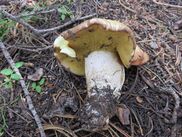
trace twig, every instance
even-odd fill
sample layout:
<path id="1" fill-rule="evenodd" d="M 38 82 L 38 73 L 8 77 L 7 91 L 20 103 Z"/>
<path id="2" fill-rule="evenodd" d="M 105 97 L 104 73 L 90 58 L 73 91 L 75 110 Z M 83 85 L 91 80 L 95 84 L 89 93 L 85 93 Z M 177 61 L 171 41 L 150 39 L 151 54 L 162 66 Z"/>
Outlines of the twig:
<path id="1" fill-rule="evenodd" d="M 16 137 L 11 134 L 5 129 L 4 129 L 6 133 L 9 137 Z"/>
<path id="2" fill-rule="evenodd" d="M 165 83 L 163 79 L 160 79 L 162 78 L 153 71 L 147 67 L 143 66 L 140 68 L 144 69 L 148 74 L 149 72 L 147 71 L 149 71 L 155 75 L 162 83 L 164 86 L 165 84 Z"/>
<path id="3" fill-rule="evenodd" d="M 134 116 L 135 119 L 139 127 L 140 132 L 142 136 L 144 135 L 142 127 L 138 118 L 136 115 L 135 111 L 131 108 L 130 109 L 130 110 Z"/>
<path id="4" fill-rule="evenodd" d="M 147 20 L 147 18 L 143 16 L 138 14 L 137 11 L 128 7 L 121 2 L 121 0 L 119 0 L 119 4 L 124 8 L 134 14 L 135 14 L 135 17 L 136 15 L 139 19 L 143 19 L 152 23 L 157 24 L 155 21 L 156 20 L 150 19 L 148 18 Z"/>
<path id="5" fill-rule="evenodd" d="M 180 98 L 174 89 L 171 87 L 167 88 L 166 86 L 166 88 L 162 88 L 158 90 L 159 89 L 154 89 L 154 91 L 161 93 L 162 92 L 166 94 L 168 94 L 172 95 L 173 99 L 174 97 L 175 102 L 173 112 L 172 111 L 172 116 L 170 122 L 170 123 L 175 125 L 172 126 L 171 133 L 171 137 L 176 137 L 176 132 L 177 128 L 176 130 L 177 118 L 177 110 L 179 109 L 180 105 Z"/>
<path id="6" fill-rule="evenodd" d="M 108 124 L 112 125 L 110 126 L 114 128 L 126 137 L 131 137 L 131 136 L 127 134 L 129 133 L 127 133 L 122 129 L 116 126 L 112 123 L 111 122 Z"/>
<path id="7" fill-rule="evenodd" d="M 7 49 L 13 48 L 22 50 L 27 51 L 33 52 L 37 52 L 37 53 L 41 51 L 47 50 L 52 48 L 52 45 L 50 45 L 45 47 L 39 48 L 34 48 L 33 50 L 31 46 L 31 48 L 29 47 L 13 46 L 8 46 Z"/>
<path id="8" fill-rule="evenodd" d="M 159 5 L 161 5 L 170 7 L 174 8 L 178 8 L 182 9 L 182 6 L 178 5 L 173 5 L 165 3 L 159 2 L 155 0 L 153 0 L 153 2 Z"/>
<path id="9" fill-rule="evenodd" d="M 29 123 L 29 121 L 19 114 L 15 111 L 9 107 L 7 107 L 8 109 L 19 117 L 26 122 Z"/>
<path id="10" fill-rule="evenodd" d="M 119 137 L 119 135 L 117 134 L 117 132 L 114 131 L 114 129 L 113 130 L 111 126 L 110 125 L 108 130 L 111 134 L 112 135 L 112 132 L 114 135 L 112 137 Z M 115 136 L 114 136 L 115 135 Z"/>
<path id="11" fill-rule="evenodd" d="M 56 9 L 49 9 L 51 10 L 41 11 L 37 11 L 26 14 L 22 14 L 22 15 L 15 16 L 16 18 L 20 18 L 30 16 L 42 14 L 45 14 L 50 13 L 56 11 Z"/>
<path id="12" fill-rule="evenodd" d="M 149 120 L 151 124 L 151 129 L 144 135 L 147 136 L 153 131 L 154 127 L 154 125 L 151 117 L 149 117 Z"/>
<path id="13" fill-rule="evenodd" d="M 124 5 L 121 1 L 122 0 L 119 0 L 119 4 L 124 8 L 129 11 L 136 14 L 136 11 Z"/>
<path id="14" fill-rule="evenodd" d="M 29 109 L 31 112 L 33 116 L 40 131 L 41 137 L 46 137 L 43 127 L 41 123 L 41 121 L 38 115 L 32 102 L 32 100 L 30 96 L 29 92 L 27 88 L 24 80 L 19 71 L 15 66 L 15 64 L 9 53 L 6 48 L 2 42 L 0 42 L 0 48 L 2 51 L 6 59 L 12 68 L 16 73 L 17 74 L 20 76 L 20 82 L 21 86 L 26 98 Z"/>
<path id="15" fill-rule="evenodd" d="M 39 30 L 36 29 L 27 23 L 23 20 L 19 18 L 17 18 L 9 13 L 3 10 L 1 11 L 3 15 L 10 19 L 19 23 L 28 29 L 32 31 L 33 31 L 33 33 L 37 34 L 35 35 L 40 35 L 40 34 Z"/>
<path id="16" fill-rule="evenodd" d="M 172 95 L 172 97 L 173 97 L 175 101 L 174 108 L 172 113 L 172 117 L 170 121 L 171 123 L 176 124 L 177 120 L 177 110 L 179 109 L 180 103 L 180 98 L 173 88 L 171 87 L 167 88 L 163 88 L 159 89 L 159 93 L 160 92 L 166 93 Z"/>
<path id="17" fill-rule="evenodd" d="M 59 132 L 65 135 L 66 136 L 73 137 L 77 137 L 77 135 L 71 130 L 61 126 L 52 125 L 48 124 L 45 124 L 44 127 L 45 130 L 54 130 Z"/>
<path id="18" fill-rule="evenodd" d="M 30 30 L 35 34 L 39 36 L 43 34 L 41 33 L 48 33 L 46 32 L 50 33 L 57 30 L 61 29 L 74 23 L 78 21 L 79 21 L 90 18 L 95 16 L 97 14 L 94 14 L 82 17 L 77 19 L 71 20 L 62 25 L 55 27 L 47 29 L 42 29 L 40 30 L 35 28 L 29 24 L 27 23 L 23 20 L 22 19 L 12 15 L 12 14 L 9 13 L 3 10 L 1 11 L 3 15 L 10 19 L 19 23 L 25 27 Z"/>
<path id="19" fill-rule="evenodd" d="M 14 0 L 1 0 L 0 3 L 0 5 L 9 5 L 10 2 Z"/>

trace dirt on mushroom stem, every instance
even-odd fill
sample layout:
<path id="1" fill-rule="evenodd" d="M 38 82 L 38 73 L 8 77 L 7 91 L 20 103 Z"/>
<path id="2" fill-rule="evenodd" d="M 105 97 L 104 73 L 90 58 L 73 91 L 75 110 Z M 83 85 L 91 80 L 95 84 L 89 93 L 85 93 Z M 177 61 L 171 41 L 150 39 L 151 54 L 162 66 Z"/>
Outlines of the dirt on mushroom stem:
<path id="1" fill-rule="evenodd" d="M 109 88 L 111 87 L 105 87 L 102 89 L 98 89 L 97 87 L 93 87 L 89 92 L 93 93 L 92 94 L 91 96 L 86 98 L 85 102 L 81 109 L 79 113 L 79 119 L 83 128 L 88 130 L 95 131 L 107 129 L 109 122 L 109 118 L 113 117 L 116 113 L 117 108 L 116 107 L 116 102 L 114 101 L 115 99 L 113 95 L 114 90 Z"/>

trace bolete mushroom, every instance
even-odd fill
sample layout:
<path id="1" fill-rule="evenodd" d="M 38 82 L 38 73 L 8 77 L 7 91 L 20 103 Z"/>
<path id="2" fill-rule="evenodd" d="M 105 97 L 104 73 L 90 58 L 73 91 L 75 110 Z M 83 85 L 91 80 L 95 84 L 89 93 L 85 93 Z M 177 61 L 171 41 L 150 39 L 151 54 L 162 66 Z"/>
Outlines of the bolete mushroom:
<path id="1" fill-rule="evenodd" d="M 54 42 L 54 54 L 56 57 L 64 67 L 73 73 L 81 76 L 85 75 L 86 79 L 88 94 L 85 103 L 81 109 L 80 114 L 80 119 L 86 129 L 95 130 L 102 129 L 108 125 L 109 119 L 116 113 L 116 109 L 115 100 L 120 97 L 121 93 L 120 92 L 125 79 L 125 74 L 124 67 L 128 68 L 132 65 L 140 65 L 146 63 L 149 59 L 148 55 L 144 52 L 136 45 L 134 37 L 132 32 L 130 28 L 120 22 L 106 19 L 93 18 L 89 20 L 85 21 L 77 26 L 63 32 L 61 34 Z"/>

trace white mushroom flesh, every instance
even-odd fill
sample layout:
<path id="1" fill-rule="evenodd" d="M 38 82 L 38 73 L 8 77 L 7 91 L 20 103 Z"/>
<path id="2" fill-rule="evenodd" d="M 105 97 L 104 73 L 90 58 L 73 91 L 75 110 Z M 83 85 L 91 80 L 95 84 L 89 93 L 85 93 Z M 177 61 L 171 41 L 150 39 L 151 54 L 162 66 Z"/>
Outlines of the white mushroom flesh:
<path id="1" fill-rule="evenodd" d="M 86 59 L 85 57 L 85 70 L 86 80 L 87 84 L 88 96 L 92 96 L 93 93 L 88 92 L 94 87 L 98 88 L 99 89 L 110 88 L 113 92 L 114 97 L 118 98 L 121 95 L 120 92 L 121 89 L 125 79 L 125 74 L 124 67 L 119 60 L 116 54 L 106 51 L 95 51 L 91 53 L 90 53 Z"/>

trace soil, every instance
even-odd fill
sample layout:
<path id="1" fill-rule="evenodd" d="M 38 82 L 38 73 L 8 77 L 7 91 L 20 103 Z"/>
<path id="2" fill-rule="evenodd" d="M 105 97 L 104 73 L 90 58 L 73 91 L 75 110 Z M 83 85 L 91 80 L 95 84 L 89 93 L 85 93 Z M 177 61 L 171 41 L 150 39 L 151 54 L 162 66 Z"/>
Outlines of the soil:
<path id="1" fill-rule="evenodd" d="M 29 30 L 22 26 L 13 28 L 3 41 L 12 57 L 15 62 L 22 61 L 26 63 L 19 70 L 27 84 L 32 99 L 45 130 L 47 136 L 65 137 L 120 137 L 124 136 L 141 137 L 182 137 L 182 82 L 182 64 L 181 60 L 182 44 L 182 4 L 181 0 L 145 0 L 94 0 L 72 1 L 69 5 L 67 1 L 55 1 L 47 3 L 41 7 L 46 5 L 46 9 L 53 7 L 55 8 L 60 4 L 68 6 L 73 14 L 75 19 L 88 15 L 94 14 L 95 17 L 118 20 L 128 25 L 134 32 L 137 44 L 150 55 L 150 61 L 144 65 L 136 67 L 132 67 L 126 70 L 126 79 L 121 92 L 122 96 L 117 102 L 119 106 L 125 106 L 129 111 L 129 124 L 125 125 L 120 122 L 118 116 L 114 116 L 110 120 L 109 128 L 93 132 L 84 129 L 81 124 L 78 118 L 78 112 L 83 105 L 87 94 L 85 78 L 73 74 L 63 68 L 54 57 L 53 52 L 52 44 L 57 36 L 63 31 L 83 21 L 77 21 L 59 30 L 45 35 L 44 39 L 35 35 Z M 33 137 L 40 136 L 37 126 L 27 106 L 26 100 L 19 83 L 14 83 L 12 90 L 0 87 L 0 132 L 6 137 L 12 136 L 21 137 Z M 44 29 L 59 26 L 71 20 L 68 17 L 61 21 L 58 13 L 56 10 L 50 13 L 35 15 L 39 18 L 29 23 L 34 27 L 40 29 Z M 38 68 L 43 68 L 43 77 L 46 79 L 46 83 L 42 85 L 42 92 L 38 93 L 33 90 L 31 86 L 32 81 L 26 78 L 35 72 Z M 11 4 L 6 3 L 11 14 L 18 15 L 28 7 L 19 5 L 22 3 L 15 3 Z M 9 66 L 1 51 L 0 52 L 0 70 Z M 5 77 L 0 74 L 0 85 Z"/>

